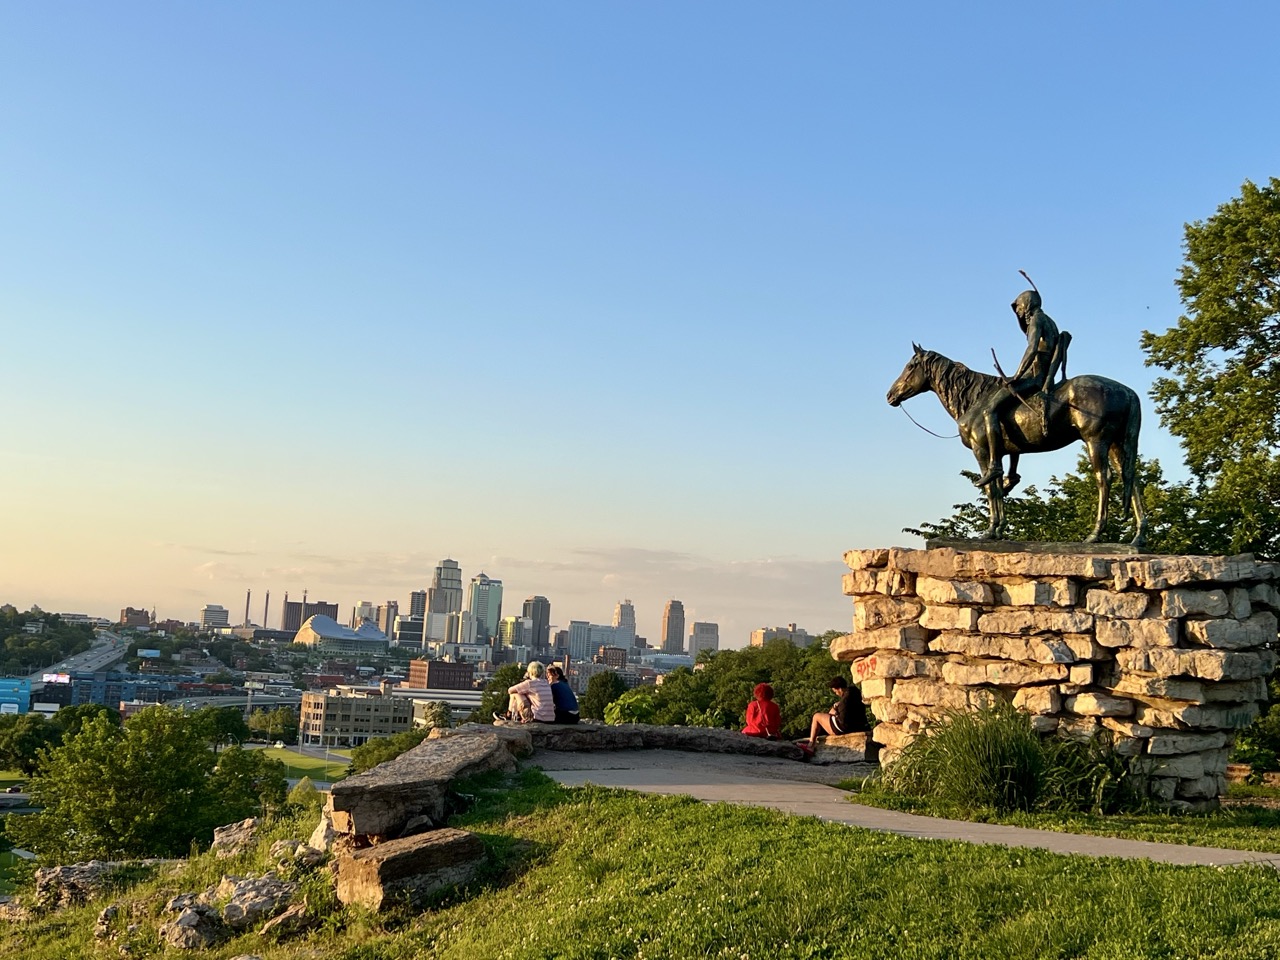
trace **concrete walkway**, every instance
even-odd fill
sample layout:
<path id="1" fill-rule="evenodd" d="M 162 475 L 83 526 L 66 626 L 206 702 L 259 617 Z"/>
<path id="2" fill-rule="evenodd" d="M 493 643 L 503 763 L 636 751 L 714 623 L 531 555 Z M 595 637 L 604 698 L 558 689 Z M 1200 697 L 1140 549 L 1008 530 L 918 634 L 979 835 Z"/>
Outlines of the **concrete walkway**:
<path id="1" fill-rule="evenodd" d="M 654 750 L 581 753 L 536 752 L 531 762 L 560 783 L 569 786 L 591 784 L 653 793 L 687 795 L 703 801 L 754 805 L 919 839 L 934 839 L 1048 850 L 1055 853 L 1142 859 L 1175 864 L 1220 866 L 1254 863 L 1280 868 L 1280 854 L 1275 854 L 1107 838 L 920 816 L 851 803 L 846 793 L 824 782 L 851 775 L 846 769 L 816 767 L 783 760 Z"/>

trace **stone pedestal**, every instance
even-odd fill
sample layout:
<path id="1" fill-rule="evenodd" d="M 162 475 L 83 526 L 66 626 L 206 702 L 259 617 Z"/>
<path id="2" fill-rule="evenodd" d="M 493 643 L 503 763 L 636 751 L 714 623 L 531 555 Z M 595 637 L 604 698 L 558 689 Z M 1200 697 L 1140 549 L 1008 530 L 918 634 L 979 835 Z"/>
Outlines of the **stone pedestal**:
<path id="1" fill-rule="evenodd" d="M 1126 552 L 1128 548 L 1034 551 L 1003 543 L 997 548 L 872 549 L 847 552 L 844 593 L 854 598 L 853 632 L 831 644 L 834 658 L 851 662 L 853 675 L 878 722 L 873 734 L 886 764 L 930 721 L 950 710 L 975 708 L 1004 697 L 1031 714 L 1040 731 L 1086 738 L 1106 729 L 1134 770 L 1147 776 L 1153 798 L 1203 805 L 1224 791 L 1227 756 L 1235 731 L 1251 723 L 1267 703 L 1266 676 L 1274 669 L 1280 596 L 1275 565 L 1244 555 L 1233 557 L 1161 556 Z"/>

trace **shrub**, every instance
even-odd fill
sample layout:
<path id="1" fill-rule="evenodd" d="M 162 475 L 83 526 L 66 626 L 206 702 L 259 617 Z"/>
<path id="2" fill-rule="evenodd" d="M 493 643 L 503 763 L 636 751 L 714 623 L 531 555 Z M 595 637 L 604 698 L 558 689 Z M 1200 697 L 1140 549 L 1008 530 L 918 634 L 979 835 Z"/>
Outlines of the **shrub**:
<path id="1" fill-rule="evenodd" d="M 991 809 L 1001 813 L 1038 810 L 1112 812 L 1137 804 L 1139 798 L 1123 759 L 1114 754 L 1107 739 L 1097 738 L 1087 742 L 1042 737 L 1033 729 L 1030 717 L 1005 702 L 975 711 L 949 713 L 913 740 L 884 775 L 885 788 L 907 796 L 936 799 L 968 809 Z"/>

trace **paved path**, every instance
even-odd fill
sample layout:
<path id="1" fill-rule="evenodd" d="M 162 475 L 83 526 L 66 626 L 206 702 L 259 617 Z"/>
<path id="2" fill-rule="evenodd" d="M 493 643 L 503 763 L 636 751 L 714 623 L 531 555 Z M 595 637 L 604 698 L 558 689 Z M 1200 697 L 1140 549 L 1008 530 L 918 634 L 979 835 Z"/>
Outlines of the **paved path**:
<path id="1" fill-rule="evenodd" d="M 920 816 L 851 803 L 846 793 L 818 780 L 832 780 L 849 775 L 846 771 L 772 759 L 653 750 L 582 753 L 536 752 L 532 762 L 560 783 L 575 787 L 588 783 L 654 793 L 688 795 L 707 802 L 724 802 L 767 807 L 786 812 L 921 839 L 936 839 L 1041 849 L 1057 853 L 1144 859 L 1176 864 L 1222 866 L 1256 862 L 1280 868 L 1280 854 L 1125 840 Z"/>

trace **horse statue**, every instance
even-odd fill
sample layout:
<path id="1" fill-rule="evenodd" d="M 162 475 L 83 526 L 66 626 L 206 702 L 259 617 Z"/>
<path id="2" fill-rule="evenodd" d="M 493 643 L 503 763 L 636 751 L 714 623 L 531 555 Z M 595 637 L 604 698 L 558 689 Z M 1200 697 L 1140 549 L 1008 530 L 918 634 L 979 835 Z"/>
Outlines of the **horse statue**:
<path id="1" fill-rule="evenodd" d="M 975 453 L 981 475 L 991 474 L 992 448 L 1010 456 L 1009 476 L 985 484 L 989 510 L 989 526 L 981 539 L 1002 539 L 1005 522 L 1003 497 L 1018 484 L 1017 461 L 1022 453 L 1058 450 L 1077 441 L 1083 442 L 1097 483 L 1098 505 L 1095 526 L 1084 542 L 1098 542 L 1106 528 L 1113 471 L 1121 477 L 1126 518 L 1131 511 L 1137 527 L 1132 546 L 1141 550 L 1148 526 L 1140 483 L 1136 475 L 1138 438 L 1141 422 L 1141 406 L 1136 392 L 1119 382 L 1097 375 L 1081 375 L 1057 382 L 1048 389 L 1048 411 L 1045 392 L 1006 406 L 1000 417 L 1001 436 L 994 445 L 989 442 L 981 401 L 997 390 L 1007 390 L 1006 380 L 971 370 L 961 363 L 913 343 L 914 353 L 887 393 L 887 401 L 892 407 L 926 391 L 933 391 L 957 425 L 961 441 Z"/>

